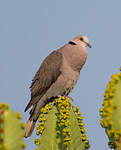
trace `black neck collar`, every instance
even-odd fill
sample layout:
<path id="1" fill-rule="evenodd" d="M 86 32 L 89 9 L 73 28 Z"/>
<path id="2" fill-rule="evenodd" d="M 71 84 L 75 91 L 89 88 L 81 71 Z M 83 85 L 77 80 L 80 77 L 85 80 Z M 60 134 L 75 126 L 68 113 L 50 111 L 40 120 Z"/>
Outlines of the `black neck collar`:
<path id="1" fill-rule="evenodd" d="M 74 45 L 76 45 L 73 41 L 69 41 L 69 44 Z"/>

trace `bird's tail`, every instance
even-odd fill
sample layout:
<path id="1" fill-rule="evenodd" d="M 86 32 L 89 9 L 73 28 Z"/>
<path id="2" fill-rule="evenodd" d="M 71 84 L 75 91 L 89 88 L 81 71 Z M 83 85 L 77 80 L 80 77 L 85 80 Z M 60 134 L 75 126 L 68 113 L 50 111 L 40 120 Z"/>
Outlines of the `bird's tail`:
<path id="1" fill-rule="evenodd" d="M 30 117 L 24 130 L 24 137 L 26 138 L 31 136 L 34 129 L 35 125 L 40 113 L 40 109 L 42 108 L 41 104 L 41 102 L 39 106 L 38 103 L 34 105 L 30 112 Z"/>
<path id="2" fill-rule="evenodd" d="M 42 100 L 40 101 L 36 104 L 34 104 L 34 105 L 30 112 L 30 117 L 24 130 L 24 137 L 26 138 L 30 136 L 31 136 L 35 126 L 37 120 L 40 114 L 40 111 L 43 106 L 44 108 L 45 102 L 46 101 Z"/>
<path id="3" fill-rule="evenodd" d="M 30 136 L 31 136 L 35 126 L 36 122 L 36 121 L 33 120 L 33 117 L 30 117 L 24 130 L 24 137 L 26 138 Z"/>

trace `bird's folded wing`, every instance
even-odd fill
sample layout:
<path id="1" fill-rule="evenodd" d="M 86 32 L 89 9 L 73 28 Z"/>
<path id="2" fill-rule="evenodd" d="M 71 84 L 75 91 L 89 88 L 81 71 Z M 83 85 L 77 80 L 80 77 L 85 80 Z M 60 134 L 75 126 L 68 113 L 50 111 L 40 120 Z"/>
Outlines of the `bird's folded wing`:
<path id="1" fill-rule="evenodd" d="M 53 51 L 50 55 L 46 57 L 46 58 L 43 62 L 35 76 L 33 80 L 32 81 L 31 88 L 30 86 L 31 94 L 31 99 L 26 108 L 25 107 L 25 111 L 29 109 L 33 104 L 37 103 L 40 99 L 46 92 L 49 88 L 57 79 L 61 72 L 60 70 L 62 63 L 62 55 L 61 53 L 57 51 Z"/>

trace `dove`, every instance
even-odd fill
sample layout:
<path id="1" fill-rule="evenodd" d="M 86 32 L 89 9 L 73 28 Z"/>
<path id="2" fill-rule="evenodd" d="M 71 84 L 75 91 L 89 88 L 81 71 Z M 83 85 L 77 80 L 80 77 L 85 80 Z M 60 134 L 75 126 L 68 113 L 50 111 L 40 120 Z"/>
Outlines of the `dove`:
<path id="1" fill-rule="evenodd" d="M 87 37 L 82 35 L 80 35 L 71 40 L 61 48 L 54 51 L 47 56 L 42 63 L 39 69 L 35 75 L 32 81 L 32 82 L 30 89 L 31 93 L 31 98 L 28 104 L 25 109 L 25 112 L 30 108 L 32 107 L 28 121 L 24 131 L 24 137 L 30 137 L 34 129 L 36 122 L 40 114 L 40 110 L 48 103 L 53 99 L 53 100 L 61 96 L 67 96 L 71 92 L 75 85 L 79 77 L 81 68 L 82 68 L 86 61 L 87 57 L 87 52 L 86 47 L 92 48 Z"/>

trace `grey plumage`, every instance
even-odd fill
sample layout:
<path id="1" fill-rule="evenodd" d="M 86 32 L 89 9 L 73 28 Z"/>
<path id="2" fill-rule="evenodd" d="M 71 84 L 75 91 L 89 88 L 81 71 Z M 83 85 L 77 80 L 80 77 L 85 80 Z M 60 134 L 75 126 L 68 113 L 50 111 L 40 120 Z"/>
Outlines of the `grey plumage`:
<path id="1" fill-rule="evenodd" d="M 40 109 L 51 99 L 60 96 L 67 96 L 74 87 L 77 81 L 82 67 L 85 63 L 87 56 L 86 46 L 92 47 L 89 44 L 88 38 L 84 36 L 78 36 L 72 40 L 67 44 L 61 48 L 55 51 L 54 51 L 49 55 L 46 58 L 43 62 L 35 76 L 33 80 L 32 79 L 32 84 L 30 88 L 31 92 L 31 99 L 27 106 L 25 109 L 26 112 L 31 106 L 33 106 L 32 110 L 30 112 L 30 117 L 26 126 L 24 134 L 25 137 L 29 137 L 31 135 L 34 128 L 36 122 L 40 113 Z"/>

